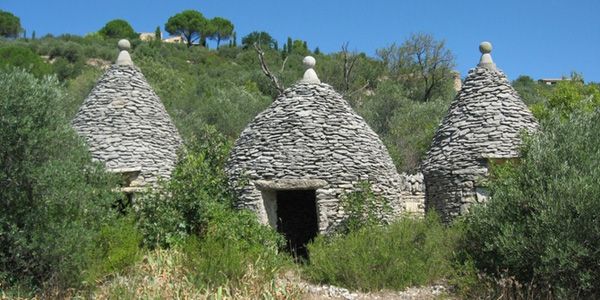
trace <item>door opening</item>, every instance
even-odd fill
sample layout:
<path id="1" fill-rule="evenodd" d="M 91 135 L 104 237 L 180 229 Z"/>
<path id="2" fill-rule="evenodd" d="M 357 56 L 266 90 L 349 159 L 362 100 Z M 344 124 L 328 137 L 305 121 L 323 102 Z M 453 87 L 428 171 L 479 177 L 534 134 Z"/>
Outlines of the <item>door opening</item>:
<path id="1" fill-rule="evenodd" d="M 287 246 L 289 250 L 295 257 L 300 258 L 308 259 L 308 252 L 306 246 L 317 234 L 318 230 L 318 222 L 316 206 L 316 190 L 282 190 L 277 192 L 277 230 L 284 235 L 287 241 Z"/>

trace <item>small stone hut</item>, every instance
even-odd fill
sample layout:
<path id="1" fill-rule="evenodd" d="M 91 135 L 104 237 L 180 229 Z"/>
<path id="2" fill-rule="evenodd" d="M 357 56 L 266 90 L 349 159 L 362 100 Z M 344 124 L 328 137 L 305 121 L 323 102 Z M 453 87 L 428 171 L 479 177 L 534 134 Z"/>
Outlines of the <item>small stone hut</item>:
<path id="1" fill-rule="evenodd" d="M 482 56 L 477 67 L 470 70 L 461 88 L 436 132 L 432 144 L 422 165 L 426 190 L 425 207 L 427 211 L 434 210 L 438 212 L 444 221 L 448 222 L 467 211 L 471 204 L 485 201 L 487 197 L 486 180 L 490 163 L 499 163 L 518 158 L 522 132 L 538 130 L 538 123 L 501 70 L 497 69 L 491 57 L 492 45 L 486 41 L 479 46 Z"/>
<path id="2" fill-rule="evenodd" d="M 181 138 L 160 99 L 151 88 L 141 71 L 134 65 L 128 52 L 131 44 L 126 40 L 121 40 L 118 44 L 120 51 L 117 61 L 104 73 L 81 106 L 72 123 L 77 132 L 85 139 L 93 158 L 103 162 L 108 171 L 124 175 L 123 191 L 130 194 L 142 190 L 146 187 L 155 184 L 159 178 L 169 178 L 177 159 L 177 151 L 182 142 Z"/>
<path id="3" fill-rule="evenodd" d="M 292 243 L 304 244 L 318 232 L 328 232 L 345 217 L 339 202 L 342 195 L 356 190 L 358 182 L 367 181 L 371 183 L 373 191 L 389 200 L 394 212 L 398 213 L 404 210 L 400 194 L 401 179 L 385 147 L 377 135 L 367 124 L 331 86 L 320 82 L 313 68 L 316 62 L 313 57 L 305 57 L 304 62 L 308 68 L 302 80 L 287 89 L 264 111 L 258 115 L 243 131 L 233 147 L 226 168 L 230 183 L 237 193 L 238 199 L 237 206 L 255 211 L 262 222 L 270 225 L 286 235 Z"/>

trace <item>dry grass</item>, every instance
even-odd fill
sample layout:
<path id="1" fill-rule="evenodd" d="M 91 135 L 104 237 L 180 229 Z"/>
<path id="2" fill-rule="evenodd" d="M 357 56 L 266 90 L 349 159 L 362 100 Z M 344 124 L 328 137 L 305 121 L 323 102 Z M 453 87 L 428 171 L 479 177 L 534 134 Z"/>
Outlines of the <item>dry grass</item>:
<path id="1" fill-rule="evenodd" d="M 180 252 L 173 249 L 167 250 L 155 250 L 148 253 L 141 262 L 137 264 L 124 273 L 115 275 L 101 283 L 92 296 L 97 299 L 296 299 L 300 297 L 301 289 L 295 285 L 286 281 L 262 278 L 251 264 L 238 285 L 227 284 L 220 286 L 200 286 L 194 282 L 200 281 L 184 267 L 185 256 Z"/>

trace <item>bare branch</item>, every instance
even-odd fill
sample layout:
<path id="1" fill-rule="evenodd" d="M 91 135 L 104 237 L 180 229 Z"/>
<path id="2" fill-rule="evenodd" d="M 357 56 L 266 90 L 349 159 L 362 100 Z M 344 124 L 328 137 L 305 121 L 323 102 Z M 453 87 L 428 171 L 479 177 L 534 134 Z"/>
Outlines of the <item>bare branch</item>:
<path id="1" fill-rule="evenodd" d="M 283 61 L 282 64 L 280 71 L 280 73 L 283 73 L 285 68 L 285 66 L 289 56 L 286 56 Z"/>
<path id="2" fill-rule="evenodd" d="M 358 56 L 353 53 L 349 53 L 348 48 L 349 42 L 347 42 L 342 45 L 342 49 L 341 53 L 343 58 L 343 64 L 344 86 L 344 93 L 348 91 L 350 87 L 350 78 L 352 71 L 353 68 L 358 58 Z"/>
<path id="3" fill-rule="evenodd" d="M 284 88 L 281 84 L 276 76 L 271 72 L 266 63 L 264 57 L 264 51 L 255 43 L 254 42 L 254 47 L 258 55 L 261 66 L 261 68 L 263 72 L 271 81 L 280 94 L 282 94 L 284 90 Z"/>

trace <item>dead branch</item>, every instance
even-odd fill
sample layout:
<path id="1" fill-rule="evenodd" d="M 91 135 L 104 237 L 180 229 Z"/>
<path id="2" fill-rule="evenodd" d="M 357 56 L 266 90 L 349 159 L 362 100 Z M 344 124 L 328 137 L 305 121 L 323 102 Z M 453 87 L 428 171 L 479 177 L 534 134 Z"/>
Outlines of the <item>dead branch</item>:
<path id="1" fill-rule="evenodd" d="M 367 83 L 363 86 L 362 87 L 351 92 L 345 94 L 345 96 L 350 96 L 363 90 L 367 88 L 368 86 L 369 88 L 370 83 L 368 80 Z"/>
<path id="2" fill-rule="evenodd" d="M 281 84 L 276 76 L 271 72 L 266 63 L 264 57 L 264 51 L 255 43 L 254 42 L 254 47 L 258 55 L 261 66 L 261 68 L 263 72 L 271 81 L 280 94 L 282 94 L 284 90 L 284 88 Z"/>
<path id="3" fill-rule="evenodd" d="M 353 53 L 349 53 L 348 48 L 349 42 L 347 42 L 342 45 L 342 49 L 341 53 L 343 58 L 343 64 L 344 86 L 344 93 L 348 91 L 350 87 L 350 77 L 354 66 L 358 58 L 358 56 Z"/>
<path id="4" fill-rule="evenodd" d="M 286 56 L 283 61 L 282 64 L 280 71 L 280 73 L 283 73 L 285 68 L 285 66 L 289 56 Z"/>

